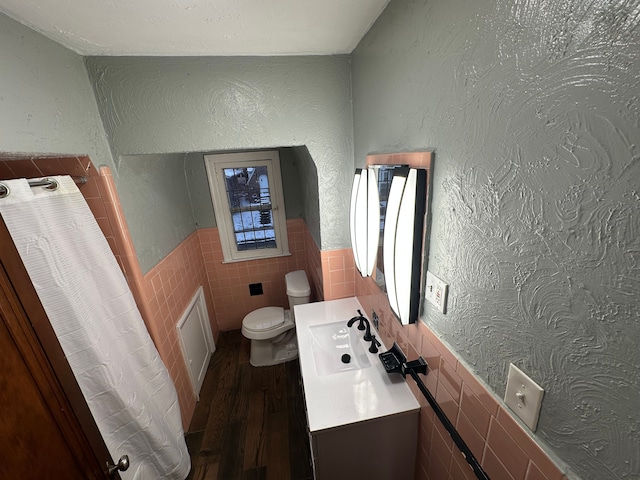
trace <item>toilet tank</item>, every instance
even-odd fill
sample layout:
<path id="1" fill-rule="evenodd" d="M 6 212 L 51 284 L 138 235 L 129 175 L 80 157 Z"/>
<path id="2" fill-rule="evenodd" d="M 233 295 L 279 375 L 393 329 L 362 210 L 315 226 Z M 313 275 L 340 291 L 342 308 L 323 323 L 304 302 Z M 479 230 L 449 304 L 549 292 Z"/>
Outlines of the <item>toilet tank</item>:
<path id="1" fill-rule="evenodd" d="M 293 307 L 300 304 L 309 303 L 311 290 L 306 274 L 304 270 L 299 270 L 297 271 L 290 272 L 285 275 L 286 292 L 287 294 L 292 316 L 294 311 Z"/>

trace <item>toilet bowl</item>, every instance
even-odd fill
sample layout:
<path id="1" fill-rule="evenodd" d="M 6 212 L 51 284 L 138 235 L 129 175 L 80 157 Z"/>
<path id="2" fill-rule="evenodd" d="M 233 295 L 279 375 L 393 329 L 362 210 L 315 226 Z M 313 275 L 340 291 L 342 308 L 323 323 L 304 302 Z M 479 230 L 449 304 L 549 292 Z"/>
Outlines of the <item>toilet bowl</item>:
<path id="1" fill-rule="evenodd" d="M 298 349 L 295 329 L 294 306 L 299 304 L 308 303 L 310 299 L 310 288 L 306 274 L 303 269 L 285 274 L 286 289 L 290 310 L 273 306 L 260 308 L 251 312 L 245 316 L 242 322 L 242 335 L 251 340 L 251 348 L 250 363 L 254 366 L 266 366 L 278 364 L 297 358 L 298 354 Z"/>

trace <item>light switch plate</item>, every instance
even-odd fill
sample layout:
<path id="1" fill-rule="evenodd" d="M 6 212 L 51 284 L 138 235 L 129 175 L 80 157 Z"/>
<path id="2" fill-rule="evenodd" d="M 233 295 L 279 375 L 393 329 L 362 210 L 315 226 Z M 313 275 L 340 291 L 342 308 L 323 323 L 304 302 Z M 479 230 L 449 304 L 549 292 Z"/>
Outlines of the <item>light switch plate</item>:
<path id="1" fill-rule="evenodd" d="M 429 271 L 427 270 L 425 290 L 425 298 L 439 309 L 442 313 L 446 313 L 446 309 L 448 293 L 448 285 Z"/>
<path id="2" fill-rule="evenodd" d="M 537 384 L 517 367 L 513 364 L 510 365 L 504 401 L 514 412 L 532 431 L 536 431 L 541 404 L 544 393 L 544 389 Z"/>

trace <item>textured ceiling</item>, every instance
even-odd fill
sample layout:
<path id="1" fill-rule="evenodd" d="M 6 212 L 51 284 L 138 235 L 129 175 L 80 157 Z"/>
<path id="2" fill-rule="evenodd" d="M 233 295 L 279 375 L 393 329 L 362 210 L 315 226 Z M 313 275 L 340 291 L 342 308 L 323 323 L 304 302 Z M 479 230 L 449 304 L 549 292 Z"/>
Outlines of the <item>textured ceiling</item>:
<path id="1" fill-rule="evenodd" d="M 386 6 L 389 0 L 111 0 L 0 0 L 0 11 L 78 53 L 84 55 L 143 55 L 147 56 L 170 55 L 180 56 L 213 55 L 316 55 L 350 53 Z"/>

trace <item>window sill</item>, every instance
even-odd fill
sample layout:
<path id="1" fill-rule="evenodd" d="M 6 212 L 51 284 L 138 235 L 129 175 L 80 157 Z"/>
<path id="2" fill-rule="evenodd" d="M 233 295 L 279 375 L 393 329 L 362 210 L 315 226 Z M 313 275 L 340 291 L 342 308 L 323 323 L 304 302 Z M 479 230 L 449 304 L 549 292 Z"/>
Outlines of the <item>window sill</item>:
<path id="1" fill-rule="evenodd" d="M 247 261 L 261 260 L 266 259 L 284 257 L 293 255 L 289 252 L 285 252 L 285 253 L 269 255 L 262 255 L 253 257 L 249 257 L 236 259 L 226 259 L 221 262 L 223 264 L 235 263 Z"/>

